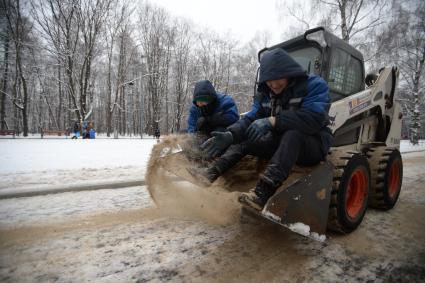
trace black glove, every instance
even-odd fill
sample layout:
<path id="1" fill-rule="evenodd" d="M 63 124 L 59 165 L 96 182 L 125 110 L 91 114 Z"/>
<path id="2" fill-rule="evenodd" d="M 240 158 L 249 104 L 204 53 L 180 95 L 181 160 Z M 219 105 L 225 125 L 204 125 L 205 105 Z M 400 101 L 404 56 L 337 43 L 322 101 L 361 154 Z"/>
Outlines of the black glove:
<path id="1" fill-rule="evenodd" d="M 219 111 L 221 112 L 218 112 L 210 116 L 208 116 L 206 117 L 208 121 L 212 124 L 216 125 L 217 126 L 221 124 L 221 122 L 220 124 L 222 118 L 223 112 L 224 111 Z"/>
<path id="2" fill-rule="evenodd" d="M 196 131 L 201 132 L 207 135 L 209 135 L 211 131 L 223 124 L 221 120 L 222 120 L 222 112 L 219 112 L 209 116 L 202 116 L 198 118 L 196 127 Z"/>
<path id="3" fill-rule="evenodd" d="M 262 119 L 258 119 L 251 123 L 251 125 L 247 128 L 246 133 L 250 142 L 255 142 L 257 141 L 269 131 L 272 129 L 272 125 L 268 118 L 264 118 Z"/>
<path id="4" fill-rule="evenodd" d="M 208 123 L 205 117 L 200 117 L 197 119 L 196 126 L 196 130 L 198 131 L 202 131 L 203 129 L 206 125 Z"/>
<path id="5" fill-rule="evenodd" d="M 231 132 L 230 131 L 222 132 L 213 131 L 211 134 L 212 136 L 199 147 L 207 153 L 209 158 L 217 157 L 218 155 L 230 146 L 233 142 L 233 136 Z"/>

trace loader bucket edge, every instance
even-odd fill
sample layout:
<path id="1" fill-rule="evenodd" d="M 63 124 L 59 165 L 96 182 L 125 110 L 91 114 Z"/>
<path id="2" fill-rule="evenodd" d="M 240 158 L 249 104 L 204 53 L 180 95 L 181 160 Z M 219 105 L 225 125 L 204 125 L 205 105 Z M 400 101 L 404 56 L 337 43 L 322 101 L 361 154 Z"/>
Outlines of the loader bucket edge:
<path id="1" fill-rule="evenodd" d="M 261 213 L 262 216 L 289 229 L 294 232 L 323 242 L 326 238 L 325 234 L 326 230 L 332 185 L 333 175 L 333 165 L 329 162 L 325 162 L 315 167 L 310 173 L 302 176 L 294 182 L 285 188 L 281 187 L 273 197 L 271 197 Z"/>

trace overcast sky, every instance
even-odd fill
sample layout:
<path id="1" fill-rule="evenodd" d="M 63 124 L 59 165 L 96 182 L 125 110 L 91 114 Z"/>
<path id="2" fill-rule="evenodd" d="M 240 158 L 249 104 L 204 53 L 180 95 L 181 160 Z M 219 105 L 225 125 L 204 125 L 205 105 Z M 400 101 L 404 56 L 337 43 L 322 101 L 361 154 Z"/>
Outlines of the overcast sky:
<path id="1" fill-rule="evenodd" d="M 253 38 L 256 32 L 261 32 L 267 30 L 271 32 L 272 38 L 271 42 L 276 43 L 283 40 L 279 39 L 282 32 L 278 14 L 276 10 L 275 0 L 151 0 L 151 2 L 164 7 L 168 10 L 171 15 L 184 17 L 190 19 L 197 25 L 205 26 L 222 34 L 230 32 L 232 36 L 242 42 L 246 42 Z"/>

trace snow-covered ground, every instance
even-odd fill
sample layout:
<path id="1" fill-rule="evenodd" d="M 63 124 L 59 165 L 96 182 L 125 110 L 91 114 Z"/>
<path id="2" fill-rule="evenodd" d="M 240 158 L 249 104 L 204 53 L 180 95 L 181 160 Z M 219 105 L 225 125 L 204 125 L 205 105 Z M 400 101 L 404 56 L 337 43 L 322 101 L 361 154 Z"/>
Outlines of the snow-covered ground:
<path id="1" fill-rule="evenodd" d="M 151 150 L 157 140 L 151 139 L 102 139 L 86 140 L 80 139 L 76 140 L 68 139 L 0 139 L 0 193 L 34 190 L 41 190 L 52 187 L 57 188 L 69 186 L 74 186 L 143 179 Z"/>
<path id="2" fill-rule="evenodd" d="M 84 184 L 95 184 L 101 182 L 143 179 L 151 150 L 157 140 L 151 139 L 103 139 L 85 140 L 81 139 L 75 140 L 69 139 L 18 139 L 0 139 L 0 190 L 15 190 L 33 188 L 42 188 L 48 186 L 62 186 Z M 400 149 L 402 153 L 425 150 L 425 140 L 420 141 L 419 145 L 412 146 L 408 140 L 402 140 Z"/>
<path id="3" fill-rule="evenodd" d="M 15 172 L 86 169 L 103 168 L 114 168 L 134 166 L 143 168 L 146 164 L 152 147 L 157 141 L 153 139 L 79 139 L 77 140 L 65 139 L 0 139 L 0 174 Z"/>
<path id="4" fill-rule="evenodd" d="M 420 140 L 417 145 L 415 145 L 411 144 L 409 140 L 402 140 L 400 146 L 400 151 L 401 153 L 405 153 L 419 151 L 425 151 L 425 140 Z"/>
<path id="5" fill-rule="evenodd" d="M 144 186 L 81 192 L 70 192 L 43 196 L 0 199 L 0 282 L 252 282 L 388 282 L 425 282 L 425 219 L 425 195 L 423 191 L 425 155 L 425 145 L 412 146 L 403 140 L 402 148 L 405 171 L 400 199 L 395 208 L 387 212 L 369 210 L 361 226 L 349 235 L 329 235 L 325 243 L 316 242 L 275 226 L 246 223 L 213 224 L 198 218 L 187 218 L 157 210 Z M 52 139 L 39 140 L 21 139 L 10 140 L 0 139 L 0 190 L 50 186 L 92 182 L 100 182 L 143 178 L 151 149 L 156 140 L 88 140 Z"/>

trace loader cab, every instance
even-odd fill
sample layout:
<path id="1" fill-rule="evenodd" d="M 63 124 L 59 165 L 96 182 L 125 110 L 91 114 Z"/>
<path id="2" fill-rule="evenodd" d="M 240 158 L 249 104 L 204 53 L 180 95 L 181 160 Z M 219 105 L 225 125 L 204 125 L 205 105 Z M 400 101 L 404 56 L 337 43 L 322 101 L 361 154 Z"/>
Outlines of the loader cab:
<path id="1" fill-rule="evenodd" d="M 364 79 L 365 75 L 364 66 L 364 60 L 362 54 L 356 49 L 344 41 L 334 35 L 321 26 L 307 31 L 302 35 L 268 48 L 265 48 L 259 51 L 258 56 L 259 61 L 263 52 L 277 48 L 281 48 L 288 52 L 308 73 L 318 75 L 325 79 L 329 85 L 331 98 L 333 102 L 359 92 L 365 89 Z"/>

